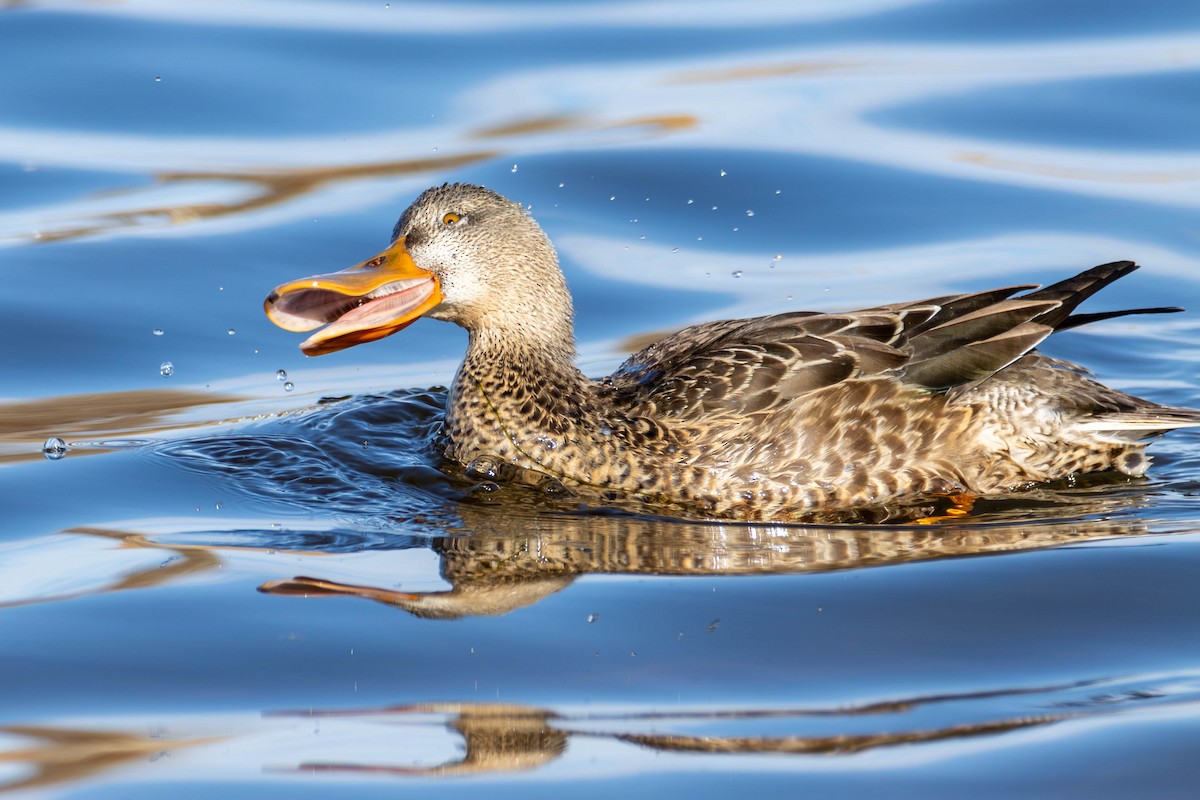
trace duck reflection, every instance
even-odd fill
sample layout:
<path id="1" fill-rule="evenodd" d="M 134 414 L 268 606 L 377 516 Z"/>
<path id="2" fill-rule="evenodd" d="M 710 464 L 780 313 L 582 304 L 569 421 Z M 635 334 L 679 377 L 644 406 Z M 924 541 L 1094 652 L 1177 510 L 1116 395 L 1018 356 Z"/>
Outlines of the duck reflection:
<path id="1" fill-rule="evenodd" d="M 505 515 L 467 504 L 460 506 L 464 529 L 474 531 L 435 537 L 428 546 L 440 556 L 440 574 L 452 587 L 447 591 L 413 592 L 327 580 L 315 575 L 265 582 L 259 590 L 268 594 L 352 596 L 389 604 L 422 618 L 443 619 L 506 614 L 568 587 L 578 576 L 596 574 L 698 576 L 808 573 L 865 568 L 926 560 L 1038 549 L 1091 540 L 1149 534 L 1145 524 L 1132 520 L 1075 519 L 1071 521 L 1009 524 L 866 526 L 793 526 L 697 524 L 624 516 Z M 1121 491 L 1075 498 L 1072 510 L 1091 515 L 1128 506 L 1131 498 Z M 1036 499 L 1033 494 L 1025 498 L 1026 514 Z"/>

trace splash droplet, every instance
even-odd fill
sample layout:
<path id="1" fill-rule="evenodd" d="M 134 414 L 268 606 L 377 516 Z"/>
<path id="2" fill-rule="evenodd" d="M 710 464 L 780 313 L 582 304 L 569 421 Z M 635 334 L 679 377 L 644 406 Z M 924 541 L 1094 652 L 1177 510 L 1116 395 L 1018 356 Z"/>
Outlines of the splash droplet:
<path id="1" fill-rule="evenodd" d="M 234 328 L 229 328 L 227 331 L 227 335 L 233 336 L 236 332 Z"/>
<path id="2" fill-rule="evenodd" d="M 587 615 L 586 620 L 589 623 L 594 623 L 599 620 L 600 616 L 598 613 L 592 613 Z"/>
<path id="3" fill-rule="evenodd" d="M 694 200 L 692 199 L 688 199 L 687 202 L 688 205 L 690 205 L 694 204 Z"/>
<path id="4" fill-rule="evenodd" d="M 291 392 L 294 388 L 294 382 L 288 381 L 283 384 L 283 389 L 287 392 Z"/>
<path id="5" fill-rule="evenodd" d="M 67 451 L 67 446 L 64 440 L 58 437 L 50 437 L 45 442 L 42 449 L 42 453 L 47 460 L 57 460 L 63 458 Z"/>
<path id="6" fill-rule="evenodd" d="M 161 82 L 162 80 L 161 76 L 155 76 L 154 81 L 157 82 Z"/>
<path id="7" fill-rule="evenodd" d="M 727 172 L 723 169 L 721 170 L 720 171 L 720 177 L 725 177 L 727 174 Z"/>
<path id="8" fill-rule="evenodd" d="M 276 373 L 276 377 L 278 381 L 287 381 L 288 376 L 285 370 L 279 369 Z"/>
<path id="9" fill-rule="evenodd" d="M 511 168 L 511 173 L 516 173 L 518 170 L 518 164 L 514 163 Z"/>
<path id="10" fill-rule="evenodd" d="M 743 271 L 741 270 L 736 270 L 732 272 L 732 277 L 736 279 L 739 278 L 743 277 Z"/>
<path id="11" fill-rule="evenodd" d="M 174 373 L 175 369 L 172 362 L 167 361 L 160 364 L 160 374 L 164 377 L 171 377 Z"/>
<path id="12" fill-rule="evenodd" d="M 755 214 L 754 210 L 748 209 L 745 211 L 747 217 L 753 217 Z"/>
<path id="13" fill-rule="evenodd" d="M 160 328 L 154 328 L 153 331 L 153 335 L 157 336 L 161 336 L 164 335 L 164 330 Z"/>

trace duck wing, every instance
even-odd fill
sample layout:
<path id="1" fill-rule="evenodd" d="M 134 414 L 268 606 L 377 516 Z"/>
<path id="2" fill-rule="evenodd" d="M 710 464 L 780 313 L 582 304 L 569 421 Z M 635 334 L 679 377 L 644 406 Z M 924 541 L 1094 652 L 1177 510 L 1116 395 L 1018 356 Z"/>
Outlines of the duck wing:
<path id="1" fill-rule="evenodd" d="M 632 355 L 605 383 L 615 391 L 619 404 L 636 414 L 654 414 L 686 420 L 770 412 L 813 392 L 848 380 L 885 374 L 921 390 L 947 392 L 979 383 L 1028 353 L 1052 332 L 1109 316 L 1176 309 L 1140 309 L 1096 315 L 1071 315 L 1077 305 L 1106 285 L 1137 268 L 1132 262 L 1116 262 L 1091 269 L 1050 287 L 1016 297 L 1019 292 L 1038 289 L 1037 285 L 1017 285 L 976 293 L 951 295 L 845 313 L 798 312 L 701 324 L 683 330 Z"/>

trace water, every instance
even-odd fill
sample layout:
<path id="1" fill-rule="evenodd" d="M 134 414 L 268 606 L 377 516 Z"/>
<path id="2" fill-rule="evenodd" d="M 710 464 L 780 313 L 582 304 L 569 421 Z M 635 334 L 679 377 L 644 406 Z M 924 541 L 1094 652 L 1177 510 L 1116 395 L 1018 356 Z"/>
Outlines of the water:
<path id="1" fill-rule="evenodd" d="M 1054 337 L 1048 352 L 1085 363 L 1108 382 L 1167 404 L 1199 405 L 1200 206 L 1200 6 L 1182 2 L 1063 4 L 892 0 L 798 3 L 387 4 L 375 2 L 17 3 L 0 13 L 0 198 L 6 336 L 0 338 L 0 787 L 17 797 L 506 796 L 739 796 L 752 792 L 823 797 L 1192 797 L 1200 775 L 1199 439 L 1184 433 L 1159 442 L 1147 481 L 1092 480 L 981 502 L 957 525 L 811 527 L 715 525 L 580 506 L 560 489 L 435 469 L 431 442 L 465 335 L 427 320 L 385 341 L 310 360 L 261 314 L 263 296 L 282 280 L 350 265 L 379 250 L 401 209 L 425 186 L 453 179 L 485 183 L 529 206 L 558 245 L 576 301 L 582 366 L 603 375 L 646 337 L 696 321 L 804 307 L 835 309 L 1060 277 L 1091 264 L 1131 257 L 1146 265 L 1088 308 L 1181 304 L 1192 314 L 1113 321 Z"/>

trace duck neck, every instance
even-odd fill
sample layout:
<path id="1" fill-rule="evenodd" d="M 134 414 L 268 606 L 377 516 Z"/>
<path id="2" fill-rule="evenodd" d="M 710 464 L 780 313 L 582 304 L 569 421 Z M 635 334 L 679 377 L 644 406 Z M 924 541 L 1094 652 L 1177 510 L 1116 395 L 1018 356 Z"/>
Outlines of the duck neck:
<path id="1" fill-rule="evenodd" d="M 572 332 L 568 329 L 564 335 L 530 335 L 525 331 L 487 327 L 470 331 L 467 353 L 459 373 L 460 379 L 466 372 L 475 378 L 502 385 L 515 383 L 530 387 L 548 384 L 559 385 L 586 381 L 573 362 L 576 354 Z"/>

